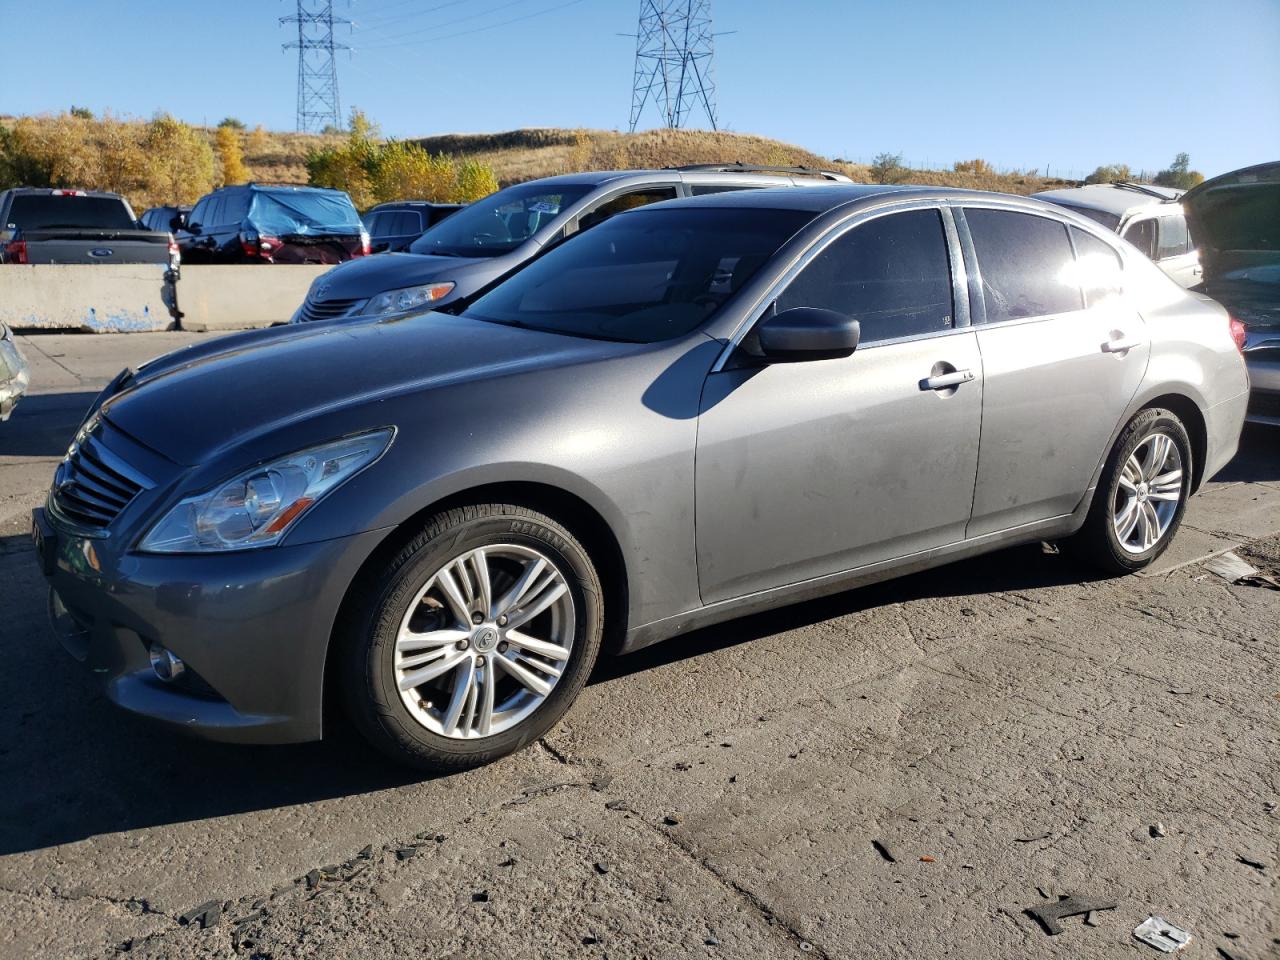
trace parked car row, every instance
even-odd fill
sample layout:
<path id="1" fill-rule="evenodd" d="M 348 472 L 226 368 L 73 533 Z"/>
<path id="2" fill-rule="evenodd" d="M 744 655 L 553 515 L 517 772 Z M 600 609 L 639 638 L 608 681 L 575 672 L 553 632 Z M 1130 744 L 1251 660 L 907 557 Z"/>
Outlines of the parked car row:
<path id="1" fill-rule="evenodd" d="M 321 738 L 338 702 L 372 745 L 402 763 L 447 771 L 484 763 L 536 741 L 570 708 L 601 653 L 634 650 L 714 622 L 1026 542 L 1054 540 L 1113 575 L 1145 568 L 1171 544 L 1190 497 L 1234 455 L 1249 399 L 1243 325 L 1210 298 L 1183 290 L 1135 248 L 1096 220 L 1036 199 L 931 187 L 753 182 L 748 172 L 682 170 L 580 175 L 513 186 L 450 216 L 401 253 L 360 259 L 325 274 L 307 304 L 345 303 L 342 320 L 293 324 L 206 341 L 121 374 L 98 398 L 62 462 L 32 528 L 59 639 L 121 707 L 190 733 L 240 742 L 294 742 Z M 1242 197 L 1265 180 L 1214 183 L 1191 208 L 1210 280 L 1227 263 L 1253 283 L 1276 266 L 1275 220 L 1244 214 Z"/>

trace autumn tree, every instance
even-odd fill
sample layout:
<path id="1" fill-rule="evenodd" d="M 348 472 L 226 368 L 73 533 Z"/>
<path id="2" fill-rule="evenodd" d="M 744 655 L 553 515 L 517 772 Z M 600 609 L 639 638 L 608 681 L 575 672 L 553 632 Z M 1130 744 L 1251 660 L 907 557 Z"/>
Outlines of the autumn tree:
<path id="1" fill-rule="evenodd" d="M 241 184 L 249 180 L 249 171 L 244 163 L 239 130 L 233 126 L 224 123 L 218 127 L 215 133 L 216 149 L 220 166 L 220 184 L 225 185 Z"/>

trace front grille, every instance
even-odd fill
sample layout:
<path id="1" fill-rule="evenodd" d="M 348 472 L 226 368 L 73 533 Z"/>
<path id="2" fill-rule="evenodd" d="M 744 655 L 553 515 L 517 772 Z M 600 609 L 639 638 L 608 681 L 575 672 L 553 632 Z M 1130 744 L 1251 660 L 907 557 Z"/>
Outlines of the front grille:
<path id="1" fill-rule="evenodd" d="M 301 308 L 301 319 L 306 322 L 332 319 L 346 315 L 359 301 L 358 299 L 314 300 L 308 297 Z"/>
<path id="2" fill-rule="evenodd" d="M 109 449 L 105 442 L 101 423 L 96 417 L 80 434 L 57 471 L 51 501 L 57 512 L 74 523 L 90 529 L 105 529 L 138 494 L 151 485 L 150 481 Z"/>

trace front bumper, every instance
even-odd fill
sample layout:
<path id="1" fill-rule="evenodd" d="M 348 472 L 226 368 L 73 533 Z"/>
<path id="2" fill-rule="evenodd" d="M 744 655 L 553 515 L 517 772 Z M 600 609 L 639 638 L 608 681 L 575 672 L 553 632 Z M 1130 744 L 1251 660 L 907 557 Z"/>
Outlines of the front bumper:
<path id="1" fill-rule="evenodd" d="M 224 554 L 196 555 L 148 555 L 114 550 L 110 538 L 84 538 L 55 524 L 43 509 L 33 512 L 33 530 L 50 590 L 50 613 L 55 634 L 69 653 L 86 666 L 112 701 L 125 709 L 207 739 L 259 743 L 287 743 L 319 739 L 322 733 L 325 665 L 334 621 L 350 581 L 385 533 L 379 530 L 325 542 Z M 155 641 L 182 658 L 189 671 L 179 683 L 164 683 L 152 671 L 147 648 Z"/>

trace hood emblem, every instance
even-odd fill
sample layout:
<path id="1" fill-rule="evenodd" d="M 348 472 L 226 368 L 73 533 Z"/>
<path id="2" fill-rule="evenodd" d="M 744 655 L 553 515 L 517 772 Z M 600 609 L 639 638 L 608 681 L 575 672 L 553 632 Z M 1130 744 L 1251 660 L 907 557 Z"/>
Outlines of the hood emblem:
<path id="1" fill-rule="evenodd" d="M 327 283 L 322 283 L 315 288 L 314 297 L 317 300 L 325 300 L 330 289 L 330 285 Z"/>

